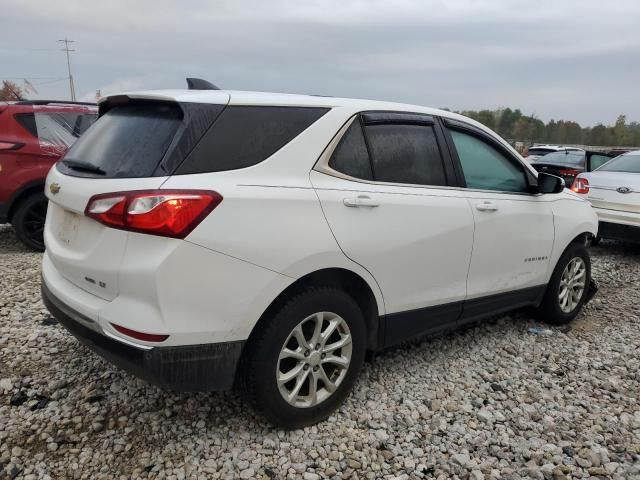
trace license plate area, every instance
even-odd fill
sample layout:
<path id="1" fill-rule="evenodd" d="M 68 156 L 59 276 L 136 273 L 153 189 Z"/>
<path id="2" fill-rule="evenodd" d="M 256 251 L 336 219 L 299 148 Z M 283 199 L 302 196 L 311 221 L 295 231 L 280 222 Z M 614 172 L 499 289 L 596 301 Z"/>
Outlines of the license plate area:
<path id="1" fill-rule="evenodd" d="M 80 214 L 63 209 L 60 221 L 58 224 L 56 234 L 57 239 L 64 245 L 68 246 L 72 245 L 77 238 L 80 220 Z"/>

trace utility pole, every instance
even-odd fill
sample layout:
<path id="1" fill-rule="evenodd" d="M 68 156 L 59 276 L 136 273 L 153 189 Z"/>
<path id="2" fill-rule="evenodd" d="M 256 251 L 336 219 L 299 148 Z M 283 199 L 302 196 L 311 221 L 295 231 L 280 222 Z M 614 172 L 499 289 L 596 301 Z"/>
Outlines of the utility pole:
<path id="1" fill-rule="evenodd" d="M 62 51 L 66 52 L 66 56 L 68 69 L 68 74 L 70 90 L 71 100 L 76 101 L 75 89 L 74 85 L 73 78 L 71 71 L 70 61 L 70 57 L 69 53 L 76 50 L 69 48 L 69 44 L 74 42 L 73 40 L 69 40 L 66 38 L 62 40 L 58 40 L 59 42 L 64 43 L 64 48 L 62 48 Z"/>

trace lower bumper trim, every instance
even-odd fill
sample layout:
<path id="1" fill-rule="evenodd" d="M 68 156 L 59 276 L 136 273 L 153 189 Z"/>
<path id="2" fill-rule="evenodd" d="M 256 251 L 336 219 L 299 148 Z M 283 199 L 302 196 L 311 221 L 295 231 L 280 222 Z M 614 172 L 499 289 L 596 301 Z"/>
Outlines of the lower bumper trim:
<path id="1" fill-rule="evenodd" d="M 636 226 L 600 221 L 598 229 L 598 236 L 604 238 L 605 238 L 636 243 L 640 243 L 640 227 Z"/>
<path id="2" fill-rule="evenodd" d="M 82 343 L 96 353 L 125 371 L 148 382 L 165 389 L 188 392 L 203 391 L 222 391 L 231 389 L 235 379 L 235 375 L 245 342 L 241 341 L 182 346 L 157 347 L 147 350 L 141 350 L 108 337 L 85 325 L 86 319 L 56 298 L 43 282 L 41 287 L 43 302 L 52 315 L 71 333 Z"/>

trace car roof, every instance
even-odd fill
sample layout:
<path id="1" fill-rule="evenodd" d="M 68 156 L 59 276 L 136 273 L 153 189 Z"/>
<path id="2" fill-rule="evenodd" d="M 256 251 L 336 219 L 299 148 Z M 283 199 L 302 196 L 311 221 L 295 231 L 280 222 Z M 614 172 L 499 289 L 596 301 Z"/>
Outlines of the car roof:
<path id="1" fill-rule="evenodd" d="M 45 100 L 47 101 L 0 101 L 0 111 L 10 109 L 11 111 L 26 112 L 65 112 L 63 111 L 97 113 L 97 105 L 88 103 Z"/>
<path id="2" fill-rule="evenodd" d="M 458 119 L 487 130 L 485 126 L 467 117 L 449 111 L 423 106 L 392 102 L 362 99 L 333 97 L 329 96 L 279 93 L 247 91 L 223 90 L 194 90 L 179 89 L 171 90 L 136 91 L 107 96 L 99 100 L 99 105 L 111 98 L 123 95 L 131 98 L 150 99 L 192 103 L 206 103 L 238 105 L 260 105 L 283 106 L 318 107 L 332 108 L 343 107 L 366 110 L 388 110 L 412 112 Z"/>

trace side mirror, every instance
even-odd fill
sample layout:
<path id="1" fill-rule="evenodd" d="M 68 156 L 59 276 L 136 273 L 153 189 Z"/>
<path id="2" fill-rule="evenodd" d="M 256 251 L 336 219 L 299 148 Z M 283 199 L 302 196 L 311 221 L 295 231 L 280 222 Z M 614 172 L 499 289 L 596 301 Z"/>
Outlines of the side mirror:
<path id="1" fill-rule="evenodd" d="M 560 193 L 564 190 L 565 186 L 565 181 L 560 177 L 539 171 L 537 181 L 538 179 L 538 193 L 548 194 L 551 193 Z"/>

